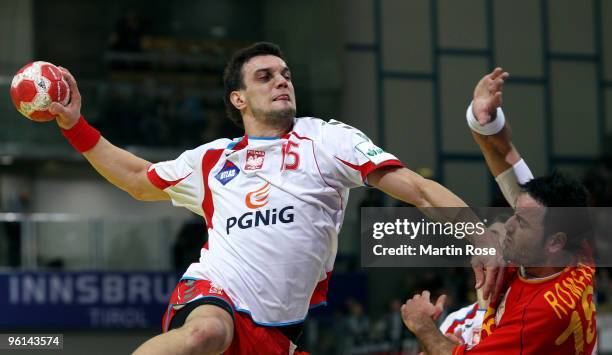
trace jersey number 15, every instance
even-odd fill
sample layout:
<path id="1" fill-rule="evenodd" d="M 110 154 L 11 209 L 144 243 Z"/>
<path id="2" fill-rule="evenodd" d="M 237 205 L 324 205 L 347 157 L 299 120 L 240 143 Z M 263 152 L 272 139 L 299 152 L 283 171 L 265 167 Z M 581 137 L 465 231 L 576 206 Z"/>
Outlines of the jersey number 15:
<path id="1" fill-rule="evenodd" d="M 295 148 L 299 148 L 299 144 L 291 141 L 289 141 L 283 145 L 282 154 L 282 161 L 281 170 L 297 170 L 300 160 L 299 154 L 291 149 Z"/>

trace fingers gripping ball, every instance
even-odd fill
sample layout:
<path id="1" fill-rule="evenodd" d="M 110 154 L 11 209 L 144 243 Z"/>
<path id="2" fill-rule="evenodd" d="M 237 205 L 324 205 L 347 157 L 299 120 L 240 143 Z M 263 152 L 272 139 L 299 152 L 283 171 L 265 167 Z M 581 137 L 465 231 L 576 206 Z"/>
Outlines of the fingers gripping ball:
<path id="1" fill-rule="evenodd" d="M 59 68 L 50 63 L 42 61 L 37 61 L 28 64 L 19 70 L 13 79 L 11 84 L 10 93 L 13 103 L 19 112 L 29 119 L 40 122 L 54 120 L 56 116 L 47 110 L 52 102 L 58 102 L 63 105 L 67 105 L 70 98 L 69 86 L 65 81 Z"/>

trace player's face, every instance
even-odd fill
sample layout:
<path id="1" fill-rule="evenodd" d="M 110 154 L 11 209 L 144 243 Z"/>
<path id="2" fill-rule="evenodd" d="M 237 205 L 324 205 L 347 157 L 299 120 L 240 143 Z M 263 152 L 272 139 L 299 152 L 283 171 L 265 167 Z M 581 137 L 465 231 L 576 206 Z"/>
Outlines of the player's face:
<path id="1" fill-rule="evenodd" d="M 284 122 L 295 117 L 296 109 L 296 104 L 294 88 L 291 79 L 291 73 L 285 62 L 281 58 L 271 55 L 264 55 L 251 58 L 243 67 L 243 77 L 245 89 L 240 90 L 244 97 L 247 105 L 246 110 L 252 114 L 256 119 L 261 119 L 273 124 Z"/>
<path id="2" fill-rule="evenodd" d="M 546 207 L 534 199 L 526 193 L 522 193 L 517 199 L 515 213 L 505 224 L 506 236 L 502 246 L 504 257 L 507 261 L 511 261 L 520 265 L 530 266 L 534 266 L 543 261 L 544 247 L 543 248 L 544 228 L 544 219 Z"/>

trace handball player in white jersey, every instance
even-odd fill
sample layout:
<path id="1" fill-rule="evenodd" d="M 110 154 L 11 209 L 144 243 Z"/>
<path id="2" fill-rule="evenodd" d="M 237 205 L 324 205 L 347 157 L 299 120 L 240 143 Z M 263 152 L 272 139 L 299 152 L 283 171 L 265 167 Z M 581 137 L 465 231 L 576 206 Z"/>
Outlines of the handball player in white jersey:
<path id="1" fill-rule="evenodd" d="M 57 121 L 67 139 L 91 164 L 107 180 L 142 201 L 169 200 L 202 216 L 207 222 L 209 240 L 202 250 L 200 260 L 189 267 L 173 293 L 163 321 L 163 333 L 142 344 L 134 354 L 297 354 L 294 344 L 310 307 L 325 302 L 327 287 L 337 250 L 337 238 L 343 219 L 350 188 L 368 185 L 375 187 L 393 197 L 420 207 L 466 207 L 463 201 L 438 183 L 424 178 L 406 168 L 391 154 L 374 145 L 370 139 L 358 130 L 340 122 L 307 117 L 296 118 L 296 99 L 290 70 L 279 48 L 272 43 L 258 43 L 237 52 L 229 62 L 224 73 L 225 101 L 229 118 L 245 130 L 244 136 L 236 139 L 221 138 L 187 151 L 174 160 L 153 164 L 114 146 L 100 135 L 80 114 L 81 99 L 75 80 L 69 72 L 61 68 L 73 92 L 69 106 L 53 105 L 50 110 L 59 115 Z M 478 285 L 492 290 L 498 269 L 495 265 L 487 267 L 486 282 L 483 273 L 485 267 L 483 263 L 476 266 Z"/>

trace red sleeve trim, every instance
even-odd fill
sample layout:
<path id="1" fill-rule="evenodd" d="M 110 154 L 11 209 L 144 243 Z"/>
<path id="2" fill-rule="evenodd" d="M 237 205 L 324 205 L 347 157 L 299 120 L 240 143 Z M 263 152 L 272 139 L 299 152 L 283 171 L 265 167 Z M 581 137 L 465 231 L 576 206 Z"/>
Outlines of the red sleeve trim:
<path id="1" fill-rule="evenodd" d="M 164 190 L 169 187 L 177 185 L 179 183 L 186 178 L 192 174 L 190 173 L 184 177 L 173 181 L 169 181 L 165 180 L 159 176 L 154 168 L 147 171 L 147 176 L 150 182 L 155 186 L 161 190 Z"/>
<path id="2" fill-rule="evenodd" d="M 352 164 L 340 158 L 336 157 L 339 161 L 348 166 L 356 170 L 360 171 L 362 181 L 366 181 L 368 175 L 375 170 L 384 167 L 391 166 L 402 167 L 406 166 L 400 161 L 396 159 L 387 160 L 377 165 L 369 161 L 361 165 Z"/>
<path id="3" fill-rule="evenodd" d="M 372 164 L 374 163 L 369 162 L 363 165 L 363 170 L 361 170 L 361 172 L 362 178 L 364 182 L 369 174 L 374 171 L 380 168 L 385 167 L 405 167 L 403 163 L 396 159 L 392 159 L 394 160 L 388 160 L 381 163 L 377 165 Z"/>
<path id="4" fill-rule="evenodd" d="M 147 176 L 148 178 L 151 183 L 159 189 L 161 190 L 165 190 L 166 188 L 170 186 L 170 184 L 169 184 L 160 177 L 159 176 L 156 172 L 154 168 L 149 170 L 148 169 Z"/>

